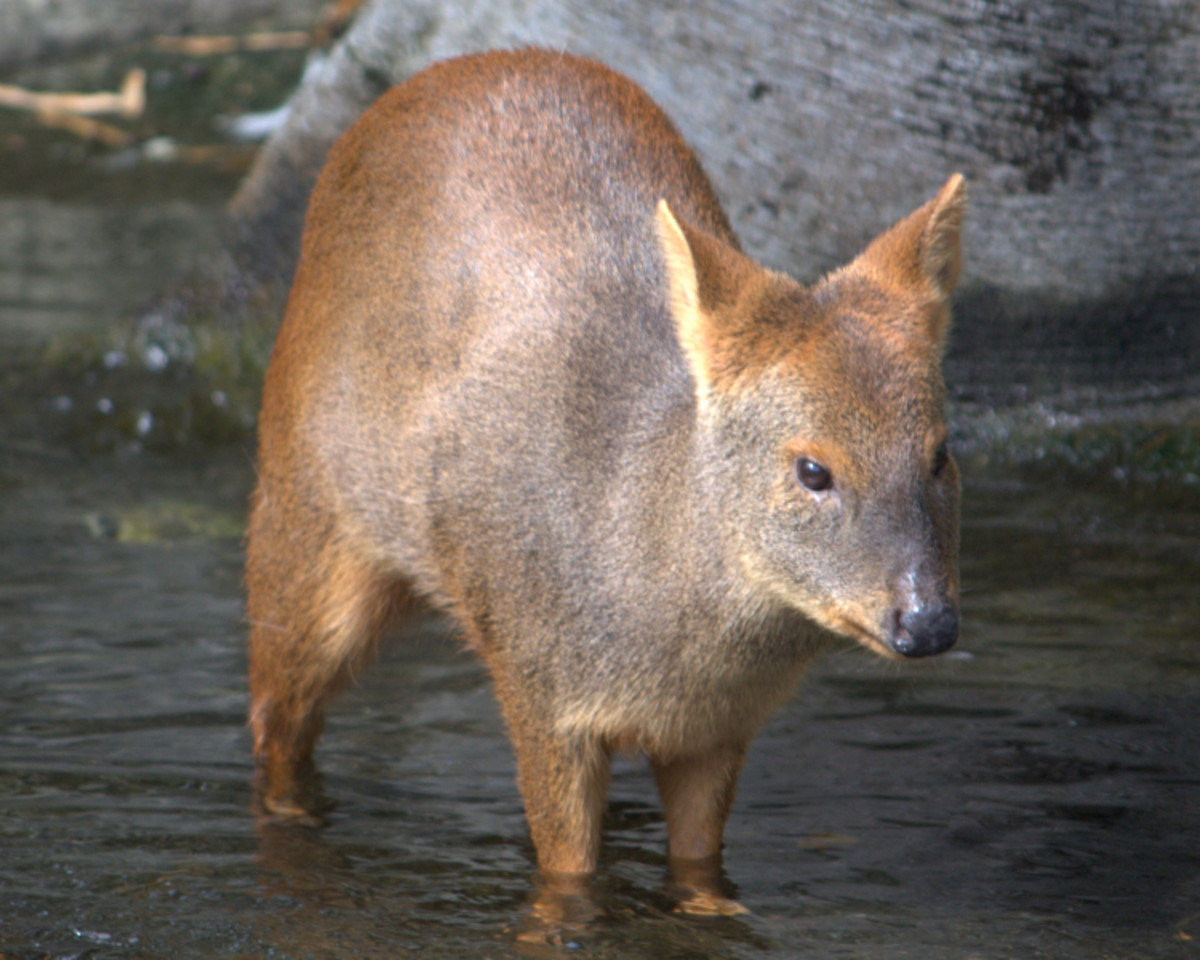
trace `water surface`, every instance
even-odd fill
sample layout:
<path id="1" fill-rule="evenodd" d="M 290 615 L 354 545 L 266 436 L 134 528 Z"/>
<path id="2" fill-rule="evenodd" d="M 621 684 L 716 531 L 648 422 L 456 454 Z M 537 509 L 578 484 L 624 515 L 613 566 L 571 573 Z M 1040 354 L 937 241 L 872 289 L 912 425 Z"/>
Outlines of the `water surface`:
<path id="1" fill-rule="evenodd" d="M 531 891 L 532 858 L 506 743 L 485 674 L 435 622 L 396 639 L 372 671 L 335 706 L 319 753 L 329 795 L 339 803 L 327 830 L 257 828 L 250 811 L 239 543 L 235 532 L 253 471 L 242 451 L 226 450 L 197 459 L 53 458 L 9 451 L 0 464 L 0 954 L 17 957 L 513 955 Z M 1195 744 L 1199 725 L 1200 514 L 1080 490 L 969 482 L 964 533 L 965 632 L 956 652 L 935 661 L 893 666 L 854 651 L 827 658 L 753 745 L 727 835 L 726 872 L 751 917 L 704 922 L 671 915 L 663 852 L 665 832 L 647 771 L 633 760 L 617 765 L 597 898 L 603 916 L 577 940 L 589 955 L 633 957 L 1188 957 L 1200 932 L 1200 765 Z"/>

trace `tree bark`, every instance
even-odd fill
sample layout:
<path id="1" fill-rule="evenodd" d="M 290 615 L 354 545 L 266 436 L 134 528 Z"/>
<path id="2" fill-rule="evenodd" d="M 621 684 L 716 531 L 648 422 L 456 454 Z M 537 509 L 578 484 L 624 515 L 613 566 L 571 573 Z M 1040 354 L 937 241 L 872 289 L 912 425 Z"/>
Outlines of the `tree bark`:
<path id="1" fill-rule="evenodd" d="M 232 207 L 240 276 L 283 288 L 294 264 L 305 200 L 330 143 L 379 92 L 437 59 L 484 47 L 538 44 L 596 57 L 636 79 L 659 101 L 699 153 L 749 253 L 806 281 L 853 256 L 872 235 L 928 198 L 955 169 L 968 178 L 971 202 L 966 233 L 967 263 L 948 371 L 959 392 L 1001 397 L 1023 390 L 1111 380 L 1154 381 L 1176 390 L 1194 388 L 1200 352 L 1200 6 L 1188 0 L 1136 3 L 1129 0 L 879 0 L 698 0 L 645 4 L 622 0 L 374 0 L 317 75 L 297 93 L 290 121 L 267 146 Z"/>

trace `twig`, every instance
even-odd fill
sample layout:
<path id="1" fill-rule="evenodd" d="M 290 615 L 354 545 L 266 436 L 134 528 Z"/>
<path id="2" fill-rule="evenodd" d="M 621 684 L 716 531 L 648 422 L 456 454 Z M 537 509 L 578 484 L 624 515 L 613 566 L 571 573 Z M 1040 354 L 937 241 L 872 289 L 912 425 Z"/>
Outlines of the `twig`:
<path id="1" fill-rule="evenodd" d="M 249 168 L 257 152 L 255 148 L 238 145 L 217 144 L 180 147 L 175 158 L 180 162 L 198 165 L 205 165 L 228 171 L 243 171 Z"/>
<path id="2" fill-rule="evenodd" d="M 294 49 L 325 45 L 342 32 L 364 0 L 333 0 L 322 12 L 313 28 L 308 31 L 259 32 L 242 35 L 200 35 L 182 36 L 162 35 L 155 38 L 151 44 L 158 51 L 194 56 L 217 56 L 239 51 L 254 52 Z"/>
<path id="3" fill-rule="evenodd" d="M 45 126 L 68 131 L 84 139 L 98 141 L 110 147 L 119 148 L 128 145 L 133 139 L 129 133 L 113 125 L 87 117 L 56 111 L 39 110 L 37 116 L 38 121 Z"/>
<path id="4" fill-rule="evenodd" d="M 323 45 L 328 43 L 333 39 L 341 35 L 365 0 L 334 0 L 323 9 L 313 30 L 314 40 L 319 44 Z"/>
<path id="5" fill-rule="evenodd" d="M 286 32 L 264 32 L 247 34 L 242 36 L 222 35 L 198 36 L 160 36 L 155 38 L 152 44 L 154 49 L 164 52 L 177 53 L 192 56 L 209 56 L 227 54 L 240 50 L 253 52 L 262 51 L 306 48 L 313 43 L 312 35 L 306 31 L 290 31 Z"/>
<path id="6" fill-rule="evenodd" d="M 118 92 L 76 93 L 35 92 L 19 86 L 0 84 L 0 105 L 47 114 L 71 114 L 83 116 L 102 114 L 116 114 L 129 118 L 139 117 L 145 109 L 145 71 L 133 68 L 126 76 Z"/>

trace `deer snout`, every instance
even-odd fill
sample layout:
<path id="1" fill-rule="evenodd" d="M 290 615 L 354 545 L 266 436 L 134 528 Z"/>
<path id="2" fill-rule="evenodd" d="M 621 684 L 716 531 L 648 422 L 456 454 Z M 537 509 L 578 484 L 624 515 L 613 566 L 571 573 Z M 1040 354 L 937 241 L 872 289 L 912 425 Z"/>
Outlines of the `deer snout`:
<path id="1" fill-rule="evenodd" d="M 938 602 L 927 604 L 921 604 L 905 609 L 896 609 L 893 618 L 893 627 L 888 642 L 894 652 L 909 659 L 936 655 L 952 647 L 958 638 L 959 628 L 959 616 L 957 608 L 949 603 Z"/>

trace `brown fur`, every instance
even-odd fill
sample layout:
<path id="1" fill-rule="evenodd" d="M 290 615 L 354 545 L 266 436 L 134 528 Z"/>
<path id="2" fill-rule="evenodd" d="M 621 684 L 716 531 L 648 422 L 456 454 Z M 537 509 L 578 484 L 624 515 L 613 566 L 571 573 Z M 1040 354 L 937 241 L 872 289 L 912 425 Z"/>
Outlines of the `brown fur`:
<path id="1" fill-rule="evenodd" d="M 851 635 L 886 656 L 935 654 L 957 634 L 957 470 L 938 453 L 945 436 L 940 360 L 958 263 L 964 193 L 961 176 L 852 262 L 809 289 L 742 255 L 698 161 L 657 107 L 630 81 L 594 62 L 536 50 L 466 57 L 436 65 L 383 96 L 334 147 L 311 201 L 297 276 L 266 379 L 247 565 L 252 726 L 265 807 L 285 817 L 306 814 L 305 781 L 327 702 L 360 668 L 396 615 L 417 599 L 449 612 L 489 667 L 516 752 L 522 792 L 541 867 L 551 875 L 594 870 L 611 752 L 636 749 L 649 755 L 666 809 L 671 857 L 680 865 L 714 863 L 748 741 L 833 634 Z M 808 490 L 796 479 L 798 457 L 819 461 L 833 477 L 829 490 Z M 697 909 L 724 909 L 716 897 Z"/>

